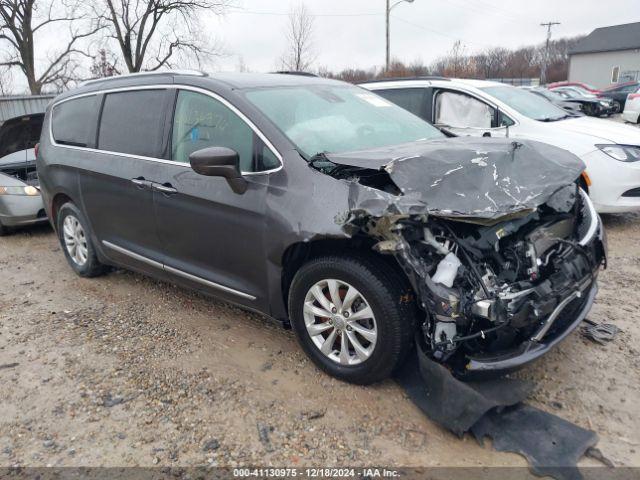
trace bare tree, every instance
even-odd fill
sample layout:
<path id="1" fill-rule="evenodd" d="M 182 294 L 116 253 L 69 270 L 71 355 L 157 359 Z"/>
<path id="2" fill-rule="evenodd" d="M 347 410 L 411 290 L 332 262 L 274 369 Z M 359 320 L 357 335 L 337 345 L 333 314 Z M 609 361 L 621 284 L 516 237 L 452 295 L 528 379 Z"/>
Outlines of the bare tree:
<path id="1" fill-rule="evenodd" d="M 117 60 L 113 54 L 113 53 L 103 48 L 99 51 L 97 56 L 93 60 L 90 70 L 92 78 L 99 78 L 110 77 L 121 73 L 117 67 Z"/>
<path id="2" fill-rule="evenodd" d="M 5 68 L 0 69 L 0 96 L 4 96 L 12 94 L 13 84 L 13 80 L 11 72 L 9 68 L 5 67 Z"/>
<path id="3" fill-rule="evenodd" d="M 115 39 L 121 52 L 126 68 L 129 72 L 152 71 L 165 67 L 172 67 L 178 62 L 183 62 L 193 58 L 199 63 L 205 58 L 215 54 L 215 50 L 207 48 L 205 42 L 199 38 L 199 32 L 205 29 L 199 28 L 196 18 L 196 14 L 209 12 L 221 16 L 234 0 L 104 0 L 106 7 L 102 10 L 96 9 L 97 15 L 107 24 L 109 31 L 109 37 Z"/>
<path id="4" fill-rule="evenodd" d="M 7 55 L 0 59 L 0 67 L 18 68 L 26 78 L 29 89 L 32 94 L 40 94 L 44 86 L 53 85 L 59 88 L 74 79 L 77 66 L 76 56 L 87 54 L 81 47 L 82 40 L 94 35 L 101 27 L 95 22 L 89 21 L 80 0 L 49 0 L 49 4 L 44 0 L 0 0 L 0 44 L 7 45 L 7 49 L 2 49 Z M 61 40 L 55 44 L 62 46 L 57 49 L 47 49 L 38 39 L 38 35 L 54 25 L 56 29 L 57 37 Z M 37 58 L 36 53 L 46 52 L 46 59 Z M 60 33 L 65 31 L 65 26 L 69 34 Z"/>
<path id="5" fill-rule="evenodd" d="M 242 73 L 249 72 L 250 70 L 246 63 L 245 64 L 244 58 L 241 54 L 238 57 L 237 67 L 236 65 L 236 71 Z"/>
<path id="6" fill-rule="evenodd" d="M 477 75 L 483 78 L 493 78 L 500 77 L 505 70 L 508 64 L 510 54 L 509 50 L 499 47 L 486 50 L 472 57 L 472 59 Z"/>
<path id="7" fill-rule="evenodd" d="M 288 18 L 287 33 L 288 45 L 287 49 L 281 58 L 281 65 L 283 70 L 300 71 L 300 72 L 309 70 L 316 58 L 313 46 L 313 41 L 314 19 L 303 2 L 292 7 Z"/>

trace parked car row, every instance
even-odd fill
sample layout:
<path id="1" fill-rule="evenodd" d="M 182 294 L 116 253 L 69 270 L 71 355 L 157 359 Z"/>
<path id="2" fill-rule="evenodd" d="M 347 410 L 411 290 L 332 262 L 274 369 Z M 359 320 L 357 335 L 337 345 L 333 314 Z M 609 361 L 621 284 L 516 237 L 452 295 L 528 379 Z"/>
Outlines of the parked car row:
<path id="1" fill-rule="evenodd" d="M 582 186 L 589 194 L 598 212 L 615 213 L 640 210 L 640 165 L 637 161 L 640 157 L 640 132 L 637 128 L 609 121 L 570 114 L 543 98 L 525 90 L 500 83 L 477 80 L 462 80 L 438 78 L 413 80 L 402 79 L 367 83 L 364 87 L 411 111 L 425 120 L 456 135 L 493 136 L 537 140 L 568 150 L 581 158 L 587 167 L 582 177 Z"/>
<path id="2" fill-rule="evenodd" d="M 640 210 L 640 132 L 632 127 L 568 112 L 536 93 L 494 82 L 432 78 L 389 80 L 356 86 L 317 77 L 285 74 L 216 74 L 164 72 L 96 80 L 58 96 L 46 110 L 37 157 L 37 175 L 20 181 L 39 183 L 44 207 L 71 268 L 83 278 L 107 273 L 109 265 L 128 268 L 227 300 L 292 326 L 303 349 L 319 368 L 340 379 L 365 384 L 385 379 L 400 364 L 418 337 L 418 347 L 462 378 L 514 370 L 542 356 L 579 325 L 594 303 L 599 268 L 606 263 L 606 239 L 598 212 Z"/>
<path id="3" fill-rule="evenodd" d="M 582 111 L 587 115 L 596 117 L 607 116 L 607 117 L 617 112 L 617 110 L 613 100 L 609 98 L 603 98 L 593 94 L 587 93 L 576 87 L 570 86 L 554 88 L 552 92 L 556 93 L 567 101 L 577 103 L 580 105 Z"/>
<path id="4" fill-rule="evenodd" d="M 613 113 L 619 113 L 624 111 L 628 96 L 636 92 L 640 89 L 640 82 L 636 81 L 632 81 L 611 85 L 610 87 L 600 90 L 586 84 L 579 82 L 558 82 L 547 85 L 546 88 L 555 92 L 564 92 L 568 95 L 572 95 L 577 98 L 580 97 L 584 98 L 599 99 L 610 103 Z"/>

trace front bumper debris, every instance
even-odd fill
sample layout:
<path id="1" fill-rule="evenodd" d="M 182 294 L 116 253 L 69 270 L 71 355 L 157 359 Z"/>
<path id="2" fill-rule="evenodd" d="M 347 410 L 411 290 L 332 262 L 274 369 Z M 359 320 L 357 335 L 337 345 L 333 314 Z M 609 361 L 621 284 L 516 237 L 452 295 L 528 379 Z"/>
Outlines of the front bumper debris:
<path id="1" fill-rule="evenodd" d="M 498 356 L 470 357 L 466 367 L 465 375 L 471 376 L 475 374 L 488 373 L 506 373 L 517 370 L 541 357 L 561 342 L 578 327 L 588 314 L 594 302 L 598 290 L 597 282 L 594 282 L 582 299 L 576 299 L 572 301 L 582 300 L 578 308 L 565 317 L 560 313 L 553 325 L 557 327 L 562 324 L 562 328 L 551 329 L 549 333 L 539 341 L 533 339 L 521 344 L 517 348 Z M 570 303 L 562 311 L 571 309 Z"/>

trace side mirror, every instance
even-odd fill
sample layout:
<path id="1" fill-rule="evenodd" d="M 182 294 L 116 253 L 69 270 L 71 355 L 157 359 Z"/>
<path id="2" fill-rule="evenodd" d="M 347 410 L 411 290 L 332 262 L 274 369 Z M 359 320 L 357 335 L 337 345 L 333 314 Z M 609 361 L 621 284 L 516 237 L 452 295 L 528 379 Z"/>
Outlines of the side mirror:
<path id="1" fill-rule="evenodd" d="M 247 189 L 247 182 L 242 176 L 239 165 L 239 156 L 237 152 L 231 149 L 224 147 L 209 147 L 192 153 L 189 157 L 190 165 L 196 173 L 206 176 L 220 176 L 225 178 L 234 192 L 238 194 L 243 194 Z"/>

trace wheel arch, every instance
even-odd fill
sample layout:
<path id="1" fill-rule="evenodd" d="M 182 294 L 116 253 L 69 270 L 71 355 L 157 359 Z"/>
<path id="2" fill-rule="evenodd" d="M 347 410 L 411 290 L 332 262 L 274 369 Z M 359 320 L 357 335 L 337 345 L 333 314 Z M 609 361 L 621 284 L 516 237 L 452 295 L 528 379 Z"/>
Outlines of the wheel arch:
<path id="1" fill-rule="evenodd" d="M 397 276 L 399 281 L 405 282 L 411 288 L 409 281 L 399 264 L 392 255 L 383 255 L 371 250 L 376 241 L 374 239 L 362 236 L 357 236 L 346 239 L 324 238 L 306 242 L 298 242 L 291 245 L 284 252 L 282 258 L 281 286 L 282 298 L 288 316 L 288 300 L 291 284 L 295 275 L 302 266 L 311 260 L 325 256 L 343 256 L 348 257 L 356 255 L 362 257 L 367 257 L 370 261 L 379 262 L 384 265 L 387 270 Z"/>
<path id="2" fill-rule="evenodd" d="M 57 219 L 58 213 L 61 207 L 66 203 L 70 202 L 75 204 L 72 198 L 67 194 L 63 192 L 59 192 L 53 196 L 51 203 L 51 222 L 54 229 L 57 229 Z"/>

